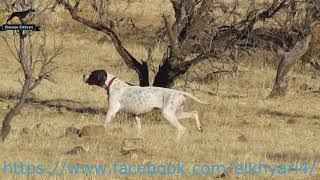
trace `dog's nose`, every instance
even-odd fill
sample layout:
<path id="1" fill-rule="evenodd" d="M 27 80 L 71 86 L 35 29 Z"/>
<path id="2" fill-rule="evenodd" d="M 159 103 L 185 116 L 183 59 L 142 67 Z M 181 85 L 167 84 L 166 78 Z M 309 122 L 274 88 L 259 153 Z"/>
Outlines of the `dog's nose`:
<path id="1" fill-rule="evenodd" d="M 83 81 L 86 83 L 89 77 L 89 75 L 83 75 Z"/>

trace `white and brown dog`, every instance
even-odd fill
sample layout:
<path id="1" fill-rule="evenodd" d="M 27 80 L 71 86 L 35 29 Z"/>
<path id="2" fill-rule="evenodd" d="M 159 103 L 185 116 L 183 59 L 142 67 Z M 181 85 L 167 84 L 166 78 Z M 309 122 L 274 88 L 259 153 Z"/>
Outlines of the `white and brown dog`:
<path id="1" fill-rule="evenodd" d="M 202 104 L 208 104 L 200 100 L 193 96 L 192 94 L 176 90 L 166 88 L 156 87 L 147 87 L 133 86 L 123 81 L 108 73 L 104 70 L 95 70 L 89 75 L 84 75 L 84 82 L 90 85 L 94 85 L 102 87 L 106 89 L 108 94 L 108 109 L 106 117 L 104 123 L 105 127 L 112 119 L 118 111 L 126 112 L 132 114 L 135 118 L 138 130 L 139 136 L 141 133 L 141 121 L 138 116 L 142 114 L 150 111 L 155 108 L 161 109 L 163 115 L 171 124 L 177 128 L 178 132 L 177 138 L 180 139 L 186 128 L 179 123 L 178 119 L 193 118 L 195 121 L 197 129 L 202 133 L 202 130 L 197 111 L 185 112 L 183 110 L 183 105 L 187 96 Z"/>

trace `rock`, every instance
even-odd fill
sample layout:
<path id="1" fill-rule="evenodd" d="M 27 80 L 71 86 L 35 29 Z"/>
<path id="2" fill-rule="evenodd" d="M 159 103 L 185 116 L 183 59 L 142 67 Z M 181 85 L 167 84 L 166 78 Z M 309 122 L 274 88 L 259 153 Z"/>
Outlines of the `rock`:
<path id="1" fill-rule="evenodd" d="M 124 155 L 129 154 L 131 152 L 136 152 L 140 151 L 144 152 L 143 149 L 143 140 L 139 138 L 136 138 L 132 139 L 124 139 L 122 143 L 121 149 L 121 153 Z"/>
<path id="2" fill-rule="evenodd" d="M 81 130 L 79 134 L 79 137 L 89 136 L 90 137 L 100 137 L 106 135 L 106 130 L 104 126 L 100 125 L 87 125 L 89 126 L 84 126 Z"/>
<path id="3" fill-rule="evenodd" d="M 79 136 L 80 132 L 80 129 L 78 129 L 74 127 L 69 127 L 66 129 L 65 136 L 66 137 Z"/>
<path id="4" fill-rule="evenodd" d="M 68 155 L 78 155 L 87 151 L 81 146 L 75 146 L 74 148 L 67 152 L 65 153 Z"/>

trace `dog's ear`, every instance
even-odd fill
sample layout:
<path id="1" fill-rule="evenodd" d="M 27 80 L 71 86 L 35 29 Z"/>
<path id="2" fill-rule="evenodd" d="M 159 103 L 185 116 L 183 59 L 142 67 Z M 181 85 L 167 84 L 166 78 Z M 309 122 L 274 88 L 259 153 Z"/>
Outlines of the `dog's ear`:
<path id="1" fill-rule="evenodd" d="M 107 80 L 107 74 L 105 70 L 99 70 L 99 72 L 97 74 L 97 78 L 98 86 L 102 87 L 103 86 L 105 85 L 105 81 Z"/>

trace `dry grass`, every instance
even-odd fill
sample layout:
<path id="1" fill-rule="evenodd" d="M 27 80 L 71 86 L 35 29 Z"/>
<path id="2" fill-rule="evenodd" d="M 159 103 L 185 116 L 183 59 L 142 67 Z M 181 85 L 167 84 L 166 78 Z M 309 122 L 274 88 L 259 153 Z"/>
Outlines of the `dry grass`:
<path id="1" fill-rule="evenodd" d="M 134 154 L 122 155 L 119 150 L 123 139 L 137 136 L 132 118 L 125 114 L 119 114 L 110 125 L 107 130 L 108 136 L 98 139 L 62 137 L 66 128 L 72 126 L 80 128 L 89 124 L 99 124 L 104 118 L 104 112 L 106 108 L 106 92 L 102 89 L 86 86 L 82 81 L 82 75 L 96 69 L 105 69 L 122 79 L 137 84 L 137 78 L 134 72 L 126 67 L 111 43 L 99 45 L 88 37 L 75 34 L 65 34 L 65 53 L 56 60 L 59 68 L 56 72 L 57 85 L 45 82 L 31 94 L 32 99 L 14 120 L 12 132 L 5 143 L 0 144 L 1 153 L 0 160 L 5 160 L 9 162 L 44 163 L 53 166 L 57 160 L 62 161 L 105 164 L 111 163 L 115 160 L 126 163 L 143 163 L 149 161 L 153 163 L 174 162 L 181 161 L 187 163 L 217 163 L 242 162 L 246 161 L 272 163 L 320 160 L 319 134 L 320 124 L 320 95 L 309 90 L 300 90 L 302 86 L 307 85 L 316 91 L 320 86 L 320 81 L 311 77 L 308 72 L 298 73 L 293 74 L 294 79 L 291 90 L 287 97 L 273 100 L 266 98 L 271 90 L 275 74 L 275 70 L 264 63 L 248 63 L 240 74 L 233 76 L 227 76 L 222 79 L 217 87 L 215 83 L 203 85 L 195 94 L 202 99 L 206 99 L 212 104 L 203 106 L 190 101 L 189 109 L 198 109 L 204 129 L 203 133 L 198 133 L 192 120 L 185 120 L 181 123 L 189 129 L 180 142 L 176 142 L 176 133 L 174 128 L 155 111 L 143 117 L 143 137 L 145 145 L 145 153 L 141 152 Z M 3 42 L 0 42 L 0 119 L 3 119 L 9 108 L 12 107 L 21 88 L 18 80 L 21 76 L 18 65 L 11 57 Z M 18 175 L 6 175 L 0 174 L 0 179 L 105 179 L 100 175 L 83 176 L 79 175 L 75 176 L 52 177 L 41 175 L 34 176 Z M 217 175 L 171 176 L 145 176 L 125 176 L 126 179 L 144 179 L 148 178 L 157 179 L 213 179 Z M 127 47 L 136 57 L 145 58 L 146 54 L 146 47 L 128 42 Z M 65 155 L 66 152 L 76 145 L 81 145 L 89 151 L 78 156 Z M 237 176 L 231 173 L 230 178 L 261 179 L 269 179 L 269 175 L 251 175 Z M 292 179 L 296 178 L 305 179 L 307 175 L 293 173 L 285 176 L 276 175 L 276 179 Z M 267 54 L 250 57 L 249 61 L 262 62 Z M 155 49 L 154 59 L 160 59 L 163 48 L 159 45 Z M 311 179 L 320 179 L 319 166 Z M 22 133 L 25 126 L 33 129 L 28 134 Z M 111 179 L 119 179 L 124 177 L 111 175 Z M 147 2 L 153 5 L 153 0 Z"/>

